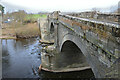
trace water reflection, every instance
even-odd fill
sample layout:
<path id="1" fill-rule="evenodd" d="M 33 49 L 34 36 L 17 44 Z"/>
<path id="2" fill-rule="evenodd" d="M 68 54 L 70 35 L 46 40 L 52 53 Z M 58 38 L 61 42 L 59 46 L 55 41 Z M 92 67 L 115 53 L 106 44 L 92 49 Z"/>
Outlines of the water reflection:
<path id="1" fill-rule="evenodd" d="M 26 39 L 22 40 L 1 40 L 2 46 L 2 64 L 3 70 L 2 68 L 3 72 L 2 70 L 3 76 L 2 74 L 3 78 L 30 78 L 39 77 L 35 75 L 34 76 L 33 69 L 37 72 L 37 69 L 41 62 L 40 59 L 40 55 L 39 56 L 38 53 L 40 54 L 40 52 L 42 51 L 40 51 L 42 47 L 40 45 L 39 47 L 39 42 L 35 39 L 31 39 L 29 40 Z M 30 54 L 33 53 L 35 54 Z"/>

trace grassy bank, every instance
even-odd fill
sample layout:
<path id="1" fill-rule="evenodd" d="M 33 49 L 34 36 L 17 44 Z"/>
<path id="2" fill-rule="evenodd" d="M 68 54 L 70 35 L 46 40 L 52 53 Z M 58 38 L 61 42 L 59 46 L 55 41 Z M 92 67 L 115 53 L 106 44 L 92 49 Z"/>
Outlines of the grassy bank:
<path id="1" fill-rule="evenodd" d="M 47 15 L 43 14 L 42 15 L 38 14 L 29 14 L 24 18 L 28 20 L 34 19 L 37 20 L 39 18 L 47 18 Z"/>
<path id="2" fill-rule="evenodd" d="M 8 24 L 3 24 L 2 33 L 2 37 L 0 38 L 7 38 L 5 39 L 9 38 L 7 39 L 12 38 L 27 38 L 36 37 L 40 35 L 40 33 L 37 23 L 29 23 L 24 25 L 19 22 L 13 22 L 9 24 L 7 23 Z"/>
<path id="3" fill-rule="evenodd" d="M 9 39 L 24 38 L 30 38 L 39 36 L 40 34 L 39 28 L 37 22 L 38 18 L 47 18 L 47 14 L 28 14 L 23 11 L 19 11 L 17 12 L 9 13 L 4 15 L 4 22 L 2 26 L 2 35 L 0 35 L 0 38 Z M 8 20 L 9 18 L 9 22 Z"/>

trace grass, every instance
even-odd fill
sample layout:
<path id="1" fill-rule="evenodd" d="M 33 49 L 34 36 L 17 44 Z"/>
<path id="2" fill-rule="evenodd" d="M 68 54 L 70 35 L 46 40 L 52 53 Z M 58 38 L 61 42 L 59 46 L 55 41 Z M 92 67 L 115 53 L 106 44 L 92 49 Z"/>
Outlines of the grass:
<path id="1" fill-rule="evenodd" d="M 29 37 L 27 38 L 36 36 L 40 35 L 39 27 L 38 26 L 37 22 L 38 18 L 47 18 L 47 15 L 45 14 L 27 14 L 26 16 L 21 19 L 24 21 L 17 21 L 15 20 L 9 23 L 5 23 L 3 24 L 2 35 L 0 35 L 0 38 L 9 38 L 13 37 L 11 38 L 20 37 L 27 37 L 25 38 Z"/>
<path id="2" fill-rule="evenodd" d="M 25 18 L 25 20 L 37 20 L 39 18 L 47 18 L 47 15 L 43 14 L 28 14 Z"/>
<path id="3" fill-rule="evenodd" d="M 27 36 L 25 37 L 30 36 L 35 36 L 40 34 L 39 29 L 36 23 L 30 23 L 21 27 L 16 28 L 16 30 L 15 30 L 17 35 L 22 36 Z"/>
<path id="4" fill-rule="evenodd" d="M 5 38 L 16 37 L 16 35 L 23 37 L 30 37 L 33 36 L 31 37 L 36 36 L 40 35 L 40 30 L 39 32 L 38 24 L 36 23 L 29 23 L 25 25 L 22 24 L 18 22 L 14 22 L 10 24 L 3 24 L 4 29 L 3 27 L 2 31 L 2 35 L 3 39 L 5 36 Z"/>

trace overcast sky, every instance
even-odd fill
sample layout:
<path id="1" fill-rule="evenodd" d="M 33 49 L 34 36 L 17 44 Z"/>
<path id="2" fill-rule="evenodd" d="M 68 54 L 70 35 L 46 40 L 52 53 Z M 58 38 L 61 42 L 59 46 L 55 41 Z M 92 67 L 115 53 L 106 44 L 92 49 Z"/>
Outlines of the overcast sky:
<path id="1" fill-rule="evenodd" d="M 11 11 L 9 12 L 19 10 L 24 10 L 28 12 L 32 12 L 36 13 L 42 11 L 54 11 L 58 10 L 67 12 L 68 11 L 82 11 L 89 10 L 95 7 L 98 8 L 106 8 L 111 6 L 116 5 L 118 4 L 119 0 L 0 0 L 0 5 L 1 3 L 4 7 L 5 5 L 5 11 Z"/>

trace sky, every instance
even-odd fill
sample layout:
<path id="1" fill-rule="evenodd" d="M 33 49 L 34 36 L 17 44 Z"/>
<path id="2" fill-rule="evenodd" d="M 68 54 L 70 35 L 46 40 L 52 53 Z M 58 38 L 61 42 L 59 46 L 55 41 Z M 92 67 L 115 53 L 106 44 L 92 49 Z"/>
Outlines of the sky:
<path id="1" fill-rule="evenodd" d="M 56 11 L 69 12 L 74 12 L 85 11 L 89 10 L 93 8 L 103 8 L 107 9 L 107 8 L 112 6 L 117 5 L 120 0 L 0 0 L 0 4 L 2 4 L 5 8 L 5 12 L 9 11 L 10 12 L 16 11 L 19 10 L 24 10 L 29 13 L 35 13 L 43 11 L 48 12 Z"/>

